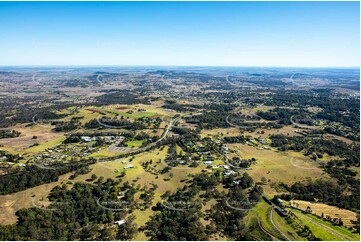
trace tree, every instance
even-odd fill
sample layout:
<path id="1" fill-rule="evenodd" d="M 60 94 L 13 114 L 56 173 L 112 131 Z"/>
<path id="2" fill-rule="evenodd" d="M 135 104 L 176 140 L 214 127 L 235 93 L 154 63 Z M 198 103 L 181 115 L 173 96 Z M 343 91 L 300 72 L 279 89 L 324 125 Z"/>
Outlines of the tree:
<path id="1" fill-rule="evenodd" d="M 133 237 L 137 234 L 138 230 L 136 225 L 133 221 L 135 220 L 135 216 L 133 215 L 132 215 L 127 219 L 126 223 L 122 224 L 123 225 L 118 226 L 118 230 L 117 232 L 116 239 L 124 241 L 127 241 L 133 239 Z"/>

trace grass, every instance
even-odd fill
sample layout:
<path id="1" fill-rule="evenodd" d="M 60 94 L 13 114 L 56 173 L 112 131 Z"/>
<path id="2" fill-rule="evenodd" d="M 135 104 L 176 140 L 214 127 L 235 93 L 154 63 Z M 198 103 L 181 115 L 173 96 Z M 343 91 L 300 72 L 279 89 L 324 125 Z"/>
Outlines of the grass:
<path id="1" fill-rule="evenodd" d="M 0 225 L 8 224 L 12 224 L 16 222 L 17 218 L 15 214 L 16 211 L 22 208 L 28 208 L 33 207 L 33 199 L 36 199 L 36 201 L 44 201 L 44 202 L 48 201 L 47 197 L 50 191 L 56 186 L 66 182 L 71 174 L 71 173 L 60 176 L 58 181 L 38 186 L 22 191 L 8 195 L 4 195 L 0 196 L 0 215 L 1 213 L 0 220 Z"/>
<path id="2" fill-rule="evenodd" d="M 9 128 L 21 132 L 21 134 L 19 137 L 13 138 L 0 139 L 0 144 L 4 146 L 2 149 L 7 150 L 13 152 L 18 152 L 22 153 L 28 150 L 31 145 L 35 143 L 43 144 L 57 139 L 64 136 L 62 132 L 56 132 L 52 131 L 52 126 L 48 125 L 33 125 L 26 128 L 26 124 L 17 125 Z M 33 136 L 37 136 L 37 139 L 33 139 Z"/>
<path id="3" fill-rule="evenodd" d="M 202 129 L 201 134 L 201 138 L 218 135 L 227 136 L 236 136 L 241 135 L 240 130 L 237 128 L 219 128 L 215 129 Z"/>
<path id="4" fill-rule="evenodd" d="M 293 241 L 296 241 L 307 240 L 303 237 L 299 236 L 292 226 L 283 218 L 275 211 L 273 213 L 273 221 L 280 230 L 285 234 Z"/>
<path id="5" fill-rule="evenodd" d="M 312 209 L 312 213 L 321 216 L 323 213 L 325 218 L 328 214 L 331 218 L 341 218 L 345 227 L 353 227 L 353 223 L 350 221 L 356 221 L 357 219 L 357 215 L 355 212 L 348 210 L 339 208 L 325 204 L 321 203 L 307 202 L 309 201 L 294 200 L 293 202 L 298 204 L 298 208 L 303 209 L 301 210 L 306 210 L 306 209 L 308 205 Z"/>
<path id="6" fill-rule="evenodd" d="M 275 229 L 274 228 L 269 219 L 270 205 L 268 204 L 262 199 L 257 205 L 255 205 L 253 209 L 249 211 L 244 220 L 247 230 L 250 229 L 251 231 L 251 235 L 260 240 L 271 240 L 270 236 L 261 229 L 258 224 L 258 219 L 259 219 L 262 227 L 269 233 L 270 233 L 275 236 L 275 234 L 271 232 Z"/>
<path id="7" fill-rule="evenodd" d="M 145 112 L 139 112 L 135 110 L 130 110 L 134 112 L 133 113 L 129 113 L 122 111 L 120 111 L 115 109 L 103 108 L 95 107 L 97 108 L 91 108 L 91 109 L 100 111 L 106 113 L 110 113 L 117 114 L 120 116 L 128 117 L 131 118 L 136 119 L 144 117 L 149 117 L 155 115 L 155 113 L 151 112 L 143 111 Z M 92 111 L 87 111 L 90 112 Z"/>
<path id="8" fill-rule="evenodd" d="M 256 158 L 256 164 L 252 165 L 250 170 L 246 172 L 252 177 L 255 182 L 259 182 L 263 176 L 270 182 L 262 187 L 267 195 L 273 195 L 277 194 L 277 191 L 271 187 L 271 183 L 275 182 L 276 183 L 283 182 L 289 184 L 299 181 L 306 181 L 312 179 L 316 180 L 322 178 L 329 179 L 329 176 L 322 171 L 322 169 L 316 167 L 310 158 L 306 157 L 302 154 L 297 152 L 283 152 L 272 150 L 257 149 L 255 147 L 243 144 L 229 144 L 226 146 L 239 151 L 241 158 L 249 159 L 253 157 Z M 294 164 L 290 161 L 292 157 L 296 158 Z M 315 168 L 313 169 L 305 169 L 301 167 L 303 166 L 307 168 Z"/>
<path id="9" fill-rule="evenodd" d="M 37 146 L 32 147 L 25 150 L 27 152 L 36 153 L 41 152 L 49 148 L 50 148 L 54 147 L 63 142 L 66 138 L 67 137 L 63 136 L 58 138 L 57 138 L 53 140 L 43 143 L 42 143 Z"/>
<path id="10" fill-rule="evenodd" d="M 142 145 L 144 140 L 131 140 L 133 141 L 128 141 L 125 143 L 128 147 L 132 147 L 137 148 L 141 146 Z"/>
<path id="11" fill-rule="evenodd" d="M 296 209 L 291 209 L 305 225 L 307 225 L 315 236 L 322 240 L 347 240 L 358 241 L 360 240 L 360 236 L 359 234 L 351 233 L 352 232 L 346 229 L 346 228 L 334 225 L 329 222 L 323 220 L 313 215 L 308 214 L 304 214 L 300 211 Z M 326 227 L 327 229 L 324 228 Z"/>

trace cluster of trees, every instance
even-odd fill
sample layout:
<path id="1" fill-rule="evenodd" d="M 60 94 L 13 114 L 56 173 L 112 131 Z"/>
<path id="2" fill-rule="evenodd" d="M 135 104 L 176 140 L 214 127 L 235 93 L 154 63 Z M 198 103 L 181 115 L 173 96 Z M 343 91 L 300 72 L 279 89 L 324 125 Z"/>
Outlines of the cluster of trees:
<path id="1" fill-rule="evenodd" d="M 332 134 L 340 136 L 345 137 L 353 141 L 358 141 L 360 138 L 359 133 L 352 131 L 348 130 L 344 130 L 337 128 L 329 126 L 326 126 L 324 129 L 324 131 L 330 134 Z"/>
<path id="2" fill-rule="evenodd" d="M 95 102 L 97 105 L 101 105 L 108 104 L 106 105 L 113 104 L 134 104 L 143 103 L 144 101 L 137 95 L 133 93 L 135 92 L 130 92 L 126 90 L 112 89 L 106 91 L 107 93 L 100 96 L 96 97 Z"/>
<path id="3" fill-rule="evenodd" d="M 249 159 L 242 159 L 238 157 L 233 157 L 232 159 L 227 162 L 231 163 L 233 166 L 243 168 L 247 168 L 249 167 L 256 162 L 256 159 L 255 158 Z"/>
<path id="4" fill-rule="evenodd" d="M 20 160 L 23 159 L 20 155 L 16 154 L 12 154 L 6 151 L 2 150 L 0 150 L 0 158 L 6 157 L 6 160 L 4 161 L 16 163 Z"/>
<path id="5" fill-rule="evenodd" d="M 50 124 L 55 125 L 55 127 L 53 129 L 54 131 L 59 132 L 66 132 L 74 130 L 80 127 L 81 123 L 77 121 L 72 120 L 67 122 L 65 121 L 55 121 Z"/>
<path id="6" fill-rule="evenodd" d="M 200 134 L 200 129 L 193 129 L 177 127 L 175 126 L 176 127 L 172 127 L 172 131 L 175 133 L 180 135 L 182 140 L 184 141 L 185 140 L 187 141 L 192 140 L 198 140 L 200 137 L 199 132 Z"/>
<path id="7" fill-rule="evenodd" d="M 202 206 L 199 200 L 194 197 L 199 193 L 201 188 L 194 184 L 189 186 L 185 186 L 181 189 L 179 189 L 173 194 L 168 193 L 162 194 L 163 202 L 158 202 L 152 210 L 159 211 L 154 215 L 153 215 L 144 228 L 145 232 L 150 238 L 150 240 L 174 241 L 178 240 L 193 241 L 209 240 L 209 233 L 207 233 L 206 229 L 200 221 L 202 214 L 201 210 Z"/>
<path id="8" fill-rule="evenodd" d="M 150 238 L 150 240 L 167 241 L 200 241 L 209 240 L 209 236 L 204 226 L 201 224 L 200 219 L 202 215 L 200 208 L 195 207 L 191 209 L 180 210 L 167 209 L 162 206 L 159 202 L 154 209 L 161 211 L 150 218 L 152 219 L 146 223 L 146 233 Z"/>
<path id="9" fill-rule="evenodd" d="M 352 193 L 355 194 L 359 194 L 360 192 L 360 181 L 357 177 L 357 172 L 350 169 L 348 167 L 347 163 L 346 163 L 348 159 L 343 159 L 345 160 L 333 160 L 329 161 L 325 167 L 325 171 L 333 177 L 337 179 L 338 184 L 342 186 L 347 186 Z"/>
<path id="10" fill-rule="evenodd" d="M 279 90 L 272 94 L 269 99 L 266 99 L 265 105 L 274 106 L 289 106 L 301 108 L 308 107 L 318 107 L 323 110 L 314 116 L 319 119 L 323 119 L 335 122 L 339 122 L 355 131 L 359 133 L 360 127 L 360 117 L 359 115 L 360 111 L 360 107 L 359 98 L 342 95 L 343 94 L 338 95 L 332 92 L 317 92 L 317 94 L 304 91 L 294 91 L 294 92 Z"/>
<path id="11" fill-rule="evenodd" d="M 347 189 L 345 189 L 345 186 L 341 186 L 335 182 L 332 181 L 318 180 L 315 181 L 307 182 L 308 183 L 297 182 L 290 186 L 286 184 L 281 185 L 288 190 L 291 194 L 283 194 L 281 197 L 284 199 L 289 200 L 292 198 L 309 201 L 315 201 L 317 198 L 319 202 L 328 204 L 347 209 L 354 210 L 352 209 L 358 210 L 360 206 L 360 193 L 347 193 Z"/>
<path id="12" fill-rule="evenodd" d="M 126 129 L 133 130 L 145 129 L 146 127 L 144 123 L 140 120 L 135 121 L 131 122 L 125 119 L 111 119 L 104 117 L 103 117 L 99 119 L 100 120 L 94 119 L 91 120 L 83 126 L 86 128 L 91 129 L 98 129 L 107 128 L 101 125 L 102 124 L 115 127 L 115 128 L 119 127 L 120 128 Z"/>
<path id="13" fill-rule="evenodd" d="M 213 223 L 211 225 L 209 229 L 214 232 L 216 231 L 220 232 L 226 236 L 230 239 L 235 240 L 248 240 L 247 237 L 248 231 L 245 230 L 246 227 L 242 219 L 247 213 L 247 209 L 252 208 L 262 197 L 263 189 L 259 186 L 254 186 L 248 194 L 244 191 L 242 186 L 234 186 L 229 189 L 228 194 L 222 194 L 215 205 L 209 210 L 209 217 Z"/>
<path id="14" fill-rule="evenodd" d="M 198 115 L 185 118 L 186 122 L 196 124 L 198 124 L 199 128 L 202 129 L 226 128 L 230 127 L 231 126 L 227 123 L 226 118 L 228 116 L 228 112 L 220 111 L 205 111 L 200 115 Z"/>
<path id="15" fill-rule="evenodd" d="M 3 240 L 128 240 L 132 239 L 137 232 L 137 228 L 134 222 L 134 216 L 127 217 L 125 225 L 115 226 L 114 222 L 125 218 L 127 214 L 126 211 L 118 210 L 105 209 L 104 206 L 99 206 L 99 198 L 105 199 L 114 196 L 115 188 L 118 182 L 109 179 L 105 182 L 99 179 L 96 185 L 81 183 L 77 183 L 70 189 L 65 185 L 55 187 L 50 193 L 49 198 L 52 203 L 46 209 L 38 208 L 22 209 L 17 212 L 18 220 L 17 225 L 0 226 L 0 239 Z"/>
<path id="16" fill-rule="evenodd" d="M 272 146 L 277 147 L 281 150 L 286 150 L 305 151 L 305 155 L 308 155 L 315 159 L 322 157 L 324 153 L 333 156 L 337 156 L 342 159 L 329 161 L 323 168 L 332 177 L 336 179 L 337 183 L 331 183 L 320 181 L 305 184 L 301 183 L 297 183 L 290 187 L 290 191 L 298 194 L 296 198 L 313 201 L 315 197 L 326 203 L 349 209 L 359 207 L 359 202 L 355 201 L 360 198 L 360 192 L 359 179 L 357 179 L 357 173 L 348 168 L 351 167 L 359 167 L 360 163 L 360 149 L 359 144 L 353 144 L 349 145 L 344 142 L 335 139 L 331 140 L 321 139 L 315 139 L 303 137 L 287 137 L 283 135 L 272 135 L 270 137 L 272 141 Z M 348 194 L 345 193 L 346 190 Z"/>
<path id="17" fill-rule="evenodd" d="M 271 121 L 278 121 L 278 123 L 283 125 L 287 125 L 291 124 L 291 121 L 290 120 L 293 115 L 304 115 L 306 112 L 304 110 L 298 109 L 275 108 L 273 110 L 267 111 L 257 111 L 257 115 L 263 118 L 264 119 Z"/>
<path id="18" fill-rule="evenodd" d="M 168 100 L 166 102 L 162 107 L 166 109 L 169 109 L 174 110 L 180 112 L 186 112 L 193 111 L 202 107 L 201 105 L 191 104 L 179 104 L 174 101 L 173 102 Z"/>
<path id="19" fill-rule="evenodd" d="M 53 111 L 56 110 L 60 110 L 71 106 L 75 106 L 74 103 L 67 102 L 61 103 L 55 103 L 51 98 L 37 97 L 23 97 L 20 99 L 17 97 L 11 97 L 4 99 L 0 101 L 0 108 L 2 111 L 2 115 L 0 115 L 0 127 L 7 127 L 15 125 L 19 123 L 28 123 L 33 121 L 33 119 L 36 121 L 45 121 L 55 119 L 59 119 L 67 116 L 67 114 L 60 114 Z M 43 103 L 50 103 L 50 106 L 42 107 Z M 14 109 L 16 111 L 14 114 Z"/>
<path id="20" fill-rule="evenodd" d="M 14 130 L 0 130 L 0 139 L 5 138 L 13 138 L 17 137 L 21 135 L 21 132 Z"/>
<path id="21" fill-rule="evenodd" d="M 245 137 L 244 135 L 240 135 L 238 136 L 227 136 L 223 138 L 224 142 L 229 143 L 247 143 L 245 142 L 250 141 L 250 137 Z"/>
<path id="22" fill-rule="evenodd" d="M 163 203 L 159 202 L 152 210 L 158 211 L 147 223 L 144 229 L 151 240 L 209 240 L 211 235 L 216 234 L 221 234 L 226 236 L 230 239 L 239 240 L 245 239 L 247 235 L 242 219 L 247 213 L 247 211 L 234 209 L 229 203 L 245 201 L 251 209 L 261 198 L 263 192 L 261 187 L 257 186 L 253 186 L 253 181 L 251 177 L 246 174 L 239 178 L 239 182 L 235 183 L 235 176 L 231 182 L 228 178 L 222 177 L 221 172 L 218 172 L 210 174 L 203 173 L 194 175 L 190 184 L 178 189 L 175 193 L 166 192 L 162 197 Z M 202 205 L 212 199 L 216 199 L 217 203 L 204 213 L 202 213 Z M 216 189 L 220 183 L 229 188 L 228 193 L 224 192 L 220 192 Z M 207 226 L 203 226 L 199 219 L 212 220 Z M 249 192 L 244 190 L 249 188 Z M 251 200 L 252 204 L 248 204 Z"/>
<path id="23" fill-rule="evenodd" d="M 24 167 L 23 171 L 17 171 L 5 174 L 0 176 L 0 195 L 4 195 L 13 193 L 37 186 L 47 183 L 54 182 L 58 180 L 59 176 L 82 168 L 87 166 L 95 162 L 95 159 L 90 159 L 86 160 L 76 161 L 68 164 L 60 164 L 62 165 L 53 169 L 50 167 L 47 169 L 41 168 L 37 166 L 31 165 Z"/>
<path id="24" fill-rule="evenodd" d="M 359 164 L 359 155 L 360 157 L 359 149 L 359 145 L 355 144 L 349 145 L 342 141 L 335 139 L 330 140 L 324 139 L 316 139 L 305 137 L 296 136 L 292 136 L 292 137 L 280 134 L 275 135 L 271 135 L 270 138 L 272 141 L 271 146 L 276 147 L 283 151 L 287 150 L 291 150 L 300 151 L 305 150 L 305 155 L 310 155 L 313 153 L 317 153 L 321 154 L 326 153 L 332 156 L 338 156 L 351 159 L 355 165 Z"/>

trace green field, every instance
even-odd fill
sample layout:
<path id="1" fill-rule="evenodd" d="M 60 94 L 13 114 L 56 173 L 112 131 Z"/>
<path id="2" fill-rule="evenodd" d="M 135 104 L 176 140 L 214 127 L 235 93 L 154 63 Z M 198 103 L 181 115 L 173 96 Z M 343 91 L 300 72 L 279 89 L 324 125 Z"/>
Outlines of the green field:
<path id="1" fill-rule="evenodd" d="M 100 111 L 106 113 L 118 114 L 118 115 L 131 118 L 136 119 L 144 117 L 149 117 L 155 115 L 156 113 L 144 111 L 145 112 L 140 112 L 134 111 L 133 113 L 129 113 L 122 111 L 115 110 L 113 109 L 100 108 L 96 107 L 98 108 L 91 108 L 91 109 Z"/>
<path id="2" fill-rule="evenodd" d="M 137 148 L 141 146 L 144 140 L 131 140 L 133 141 L 128 141 L 125 143 L 128 147 L 133 148 L 131 147 Z"/>
<path id="3" fill-rule="evenodd" d="M 346 240 L 359 241 L 360 239 L 360 235 L 352 232 L 341 226 L 336 226 L 313 215 L 307 214 L 305 214 L 300 211 L 296 209 L 291 209 L 302 222 L 304 224 L 308 226 L 315 236 L 322 240 L 336 240 L 341 241 Z"/>
<path id="4" fill-rule="evenodd" d="M 57 146 L 57 145 L 62 143 L 66 138 L 67 137 L 63 136 L 56 139 L 43 143 L 42 143 L 37 146 L 32 147 L 25 150 L 23 151 L 28 152 L 34 153 L 41 152 L 49 148 L 51 148 Z"/>

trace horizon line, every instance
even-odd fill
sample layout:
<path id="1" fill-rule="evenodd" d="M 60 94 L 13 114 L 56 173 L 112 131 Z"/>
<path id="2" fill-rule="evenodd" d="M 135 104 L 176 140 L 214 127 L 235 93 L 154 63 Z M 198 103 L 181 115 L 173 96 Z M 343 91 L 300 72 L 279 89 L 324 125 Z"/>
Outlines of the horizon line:
<path id="1" fill-rule="evenodd" d="M 261 68 L 345 68 L 360 69 L 361 66 L 256 66 L 258 65 L 251 66 L 247 66 L 225 65 L 141 65 L 143 64 L 135 65 L 81 65 L 83 64 L 77 65 L 61 65 L 55 64 L 57 65 L 0 65 L 0 68 L 8 67 L 12 68 L 17 67 L 222 67 L 224 68 L 229 67 L 248 68 L 252 67 Z"/>

